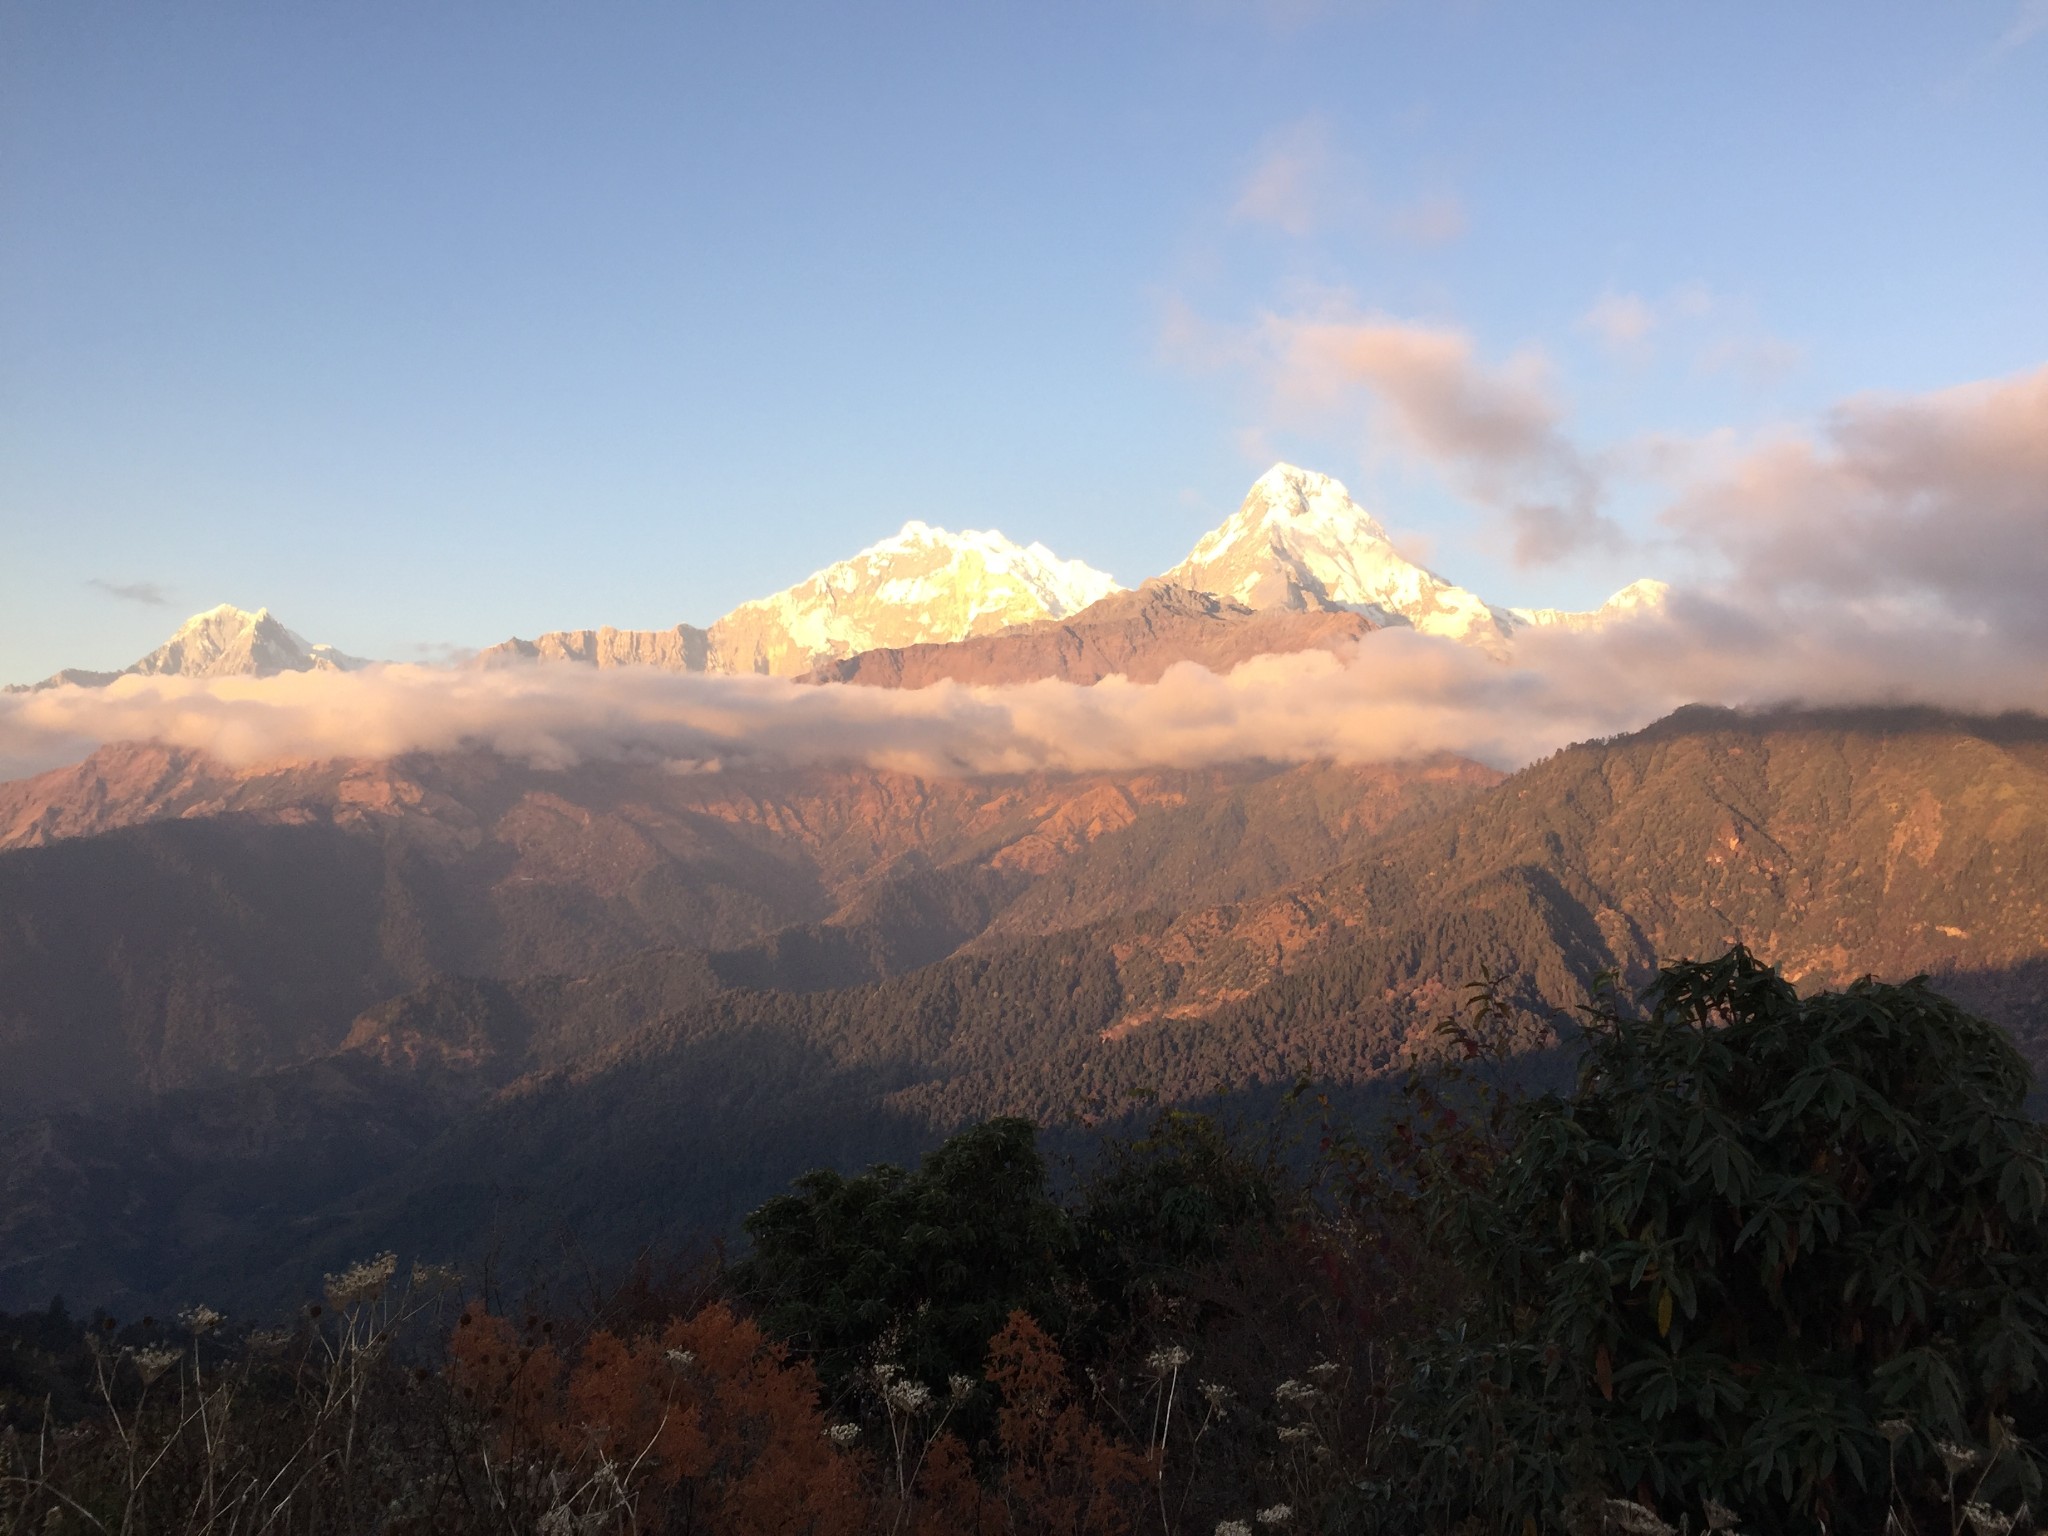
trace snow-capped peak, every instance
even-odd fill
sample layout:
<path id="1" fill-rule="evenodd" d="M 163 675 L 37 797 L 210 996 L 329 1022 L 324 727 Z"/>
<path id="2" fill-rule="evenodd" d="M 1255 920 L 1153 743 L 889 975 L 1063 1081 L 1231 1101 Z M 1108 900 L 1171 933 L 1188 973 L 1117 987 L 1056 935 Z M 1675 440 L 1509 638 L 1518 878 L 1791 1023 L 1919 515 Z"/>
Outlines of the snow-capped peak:
<path id="1" fill-rule="evenodd" d="M 711 627 L 713 665 L 720 670 L 799 674 L 817 660 L 879 647 L 962 639 L 1018 623 L 1069 615 L 1121 588 L 1111 577 L 1076 560 L 1062 560 L 1040 543 L 1021 546 L 994 530 L 954 532 L 912 519 L 897 533 L 777 594 L 741 605 Z"/>
<path id="2" fill-rule="evenodd" d="M 1670 590 L 1667 583 L 1645 577 L 1631 583 L 1613 594 L 1597 609 L 1585 611 L 1516 608 L 1509 611 L 1515 620 L 1530 627 L 1581 630 L 1598 628 L 1608 623 L 1646 614 L 1661 612 L 1667 604 Z"/>
<path id="3" fill-rule="evenodd" d="M 222 604 L 186 619 L 163 645 L 122 670 L 110 673 L 68 668 L 30 687 L 31 691 L 69 684 L 97 688 L 125 675 L 201 677 L 269 676 L 284 672 L 358 669 L 370 663 L 324 644 L 311 643 L 282 624 L 266 607 L 251 612 L 229 604 Z"/>
<path id="4" fill-rule="evenodd" d="M 1496 607 L 1406 558 L 1394 546 L 1382 524 L 1353 500 L 1345 486 L 1334 478 L 1282 462 L 1258 477 L 1237 513 L 1199 541 L 1187 559 L 1164 577 L 1178 584 L 1231 597 L 1257 608 L 1334 606 L 1362 611 L 1384 623 L 1407 624 L 1423 632 L 1450 636 L 1500 651 L 1518 630 L 1533 627 L 1591 629 L 1663 607 L 1669 589 L 1655 580 L 1636 581 L 1591 612 Z"/>
<path id="5" fill-rule="evenodd" d="M 1382 524 L 1353 499 L 1337 479 L 1284 463 L 1273 466 L 1254 483 L 1238 511 L 1203 539 L 1164 579 L 1186 586 L 1229 596 L 1257 608 L 1347 607 L 1387 623 L 1407 623 L 1425 631 L 1472 639 L 1502 640 L 1514 621 L 1481 600 L 1410 561 L 1396 550 Z"/>
<path id="6" fill-rule="evenodd" d="M 265 676 L 287 671 L 350 670 L 366 664 L 329 646 L 308 642 L 277 619 L 266 606 L 253 612 L 223 603 L 186 620 L 166 643 L 125 670 L 133 674 L 208 677 L 244 675 Z"/>

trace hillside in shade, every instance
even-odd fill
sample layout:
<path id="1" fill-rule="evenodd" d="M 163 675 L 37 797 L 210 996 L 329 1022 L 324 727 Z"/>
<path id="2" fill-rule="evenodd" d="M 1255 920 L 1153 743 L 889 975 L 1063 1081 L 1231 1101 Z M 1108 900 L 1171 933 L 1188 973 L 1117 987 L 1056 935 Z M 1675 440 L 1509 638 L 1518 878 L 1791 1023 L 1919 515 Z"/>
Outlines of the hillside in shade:
<path id="1" fill-rule="evenodd" d="M 1696 709 L 1628 737 L 1574 747 L 1505 780 L 1467 764 L 939 783 L 871 775 L 641 779 L 623 768 L 552 776 L 476 759 L 231 774 L 188 760 L 113 754 L 90 775 L 46 776 L 40 810 L 14 785 L 13 849 L 0 854 L 0 959 L 11 1066 L 0 1307 L 67 1295 L 160 1303 L 201 1295 L 245 1303 L 294 1295 L 300 1277 L 385 1244 L 534 1268 L 712 1232 L 803 1167 L 907 1155 L 955 1125 L 1003 1111 L 1060 1122 L 1156 1094 L 1173 1103 L 1267 1092 L 1303 1073 L 1360 1093 L 1400 1072 L 1417 1029 L 1484 971 L 1531 1003 L 1570 1007 L 1608 970 L 1638 982 L 1653 957 L 1749 942 L 1805 986 L 1919 972 L 2008 1027 L 2037 1064 L 2048 1048 L 2048 724 L 1892 711 L 1753 717 Z"/>

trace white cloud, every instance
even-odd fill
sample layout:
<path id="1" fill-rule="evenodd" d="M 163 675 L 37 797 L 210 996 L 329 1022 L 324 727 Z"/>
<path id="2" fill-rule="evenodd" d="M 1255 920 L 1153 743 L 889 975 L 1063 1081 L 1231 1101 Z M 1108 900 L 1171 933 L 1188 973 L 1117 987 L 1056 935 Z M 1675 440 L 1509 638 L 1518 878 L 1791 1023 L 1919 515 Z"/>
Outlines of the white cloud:
<path id="1" fill-rule="evenodd" d="M 1658 325 L 1658 317 L 1653 307 L 1637 293 L 1605 293 L 1581 318 L 1581 324 L 1592 331 L 1610 348 L 1623 351 L 1638 347 Z"/>

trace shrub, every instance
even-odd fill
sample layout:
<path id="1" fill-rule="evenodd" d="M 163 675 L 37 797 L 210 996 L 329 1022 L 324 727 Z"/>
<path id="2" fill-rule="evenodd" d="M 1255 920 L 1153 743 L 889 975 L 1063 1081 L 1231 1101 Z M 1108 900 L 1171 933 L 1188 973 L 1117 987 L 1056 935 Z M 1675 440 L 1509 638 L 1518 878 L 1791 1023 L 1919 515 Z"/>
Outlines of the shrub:
<path id="1" fill-rule="evenodd" d="M 1045 1169 L 1030 1121 L 1003 1117 L 961 1132 L 927 1157 L 917 1173 L 884 1164 L 851 1179 L 823 1170 L 798 1179 L 796 1192 L 770 1200 L 745 1220 L 754 1250 L 735 1273 L 736 1288 L 758 1307 L 769 1331 L 811 1356 L 828 1388 L 841 1389 L 885 1355 L 911 1379 L 930 1384 L 980 1372 L 987 1342 L 1014 1309 L 1052 1318 L 1063 1314 L 1057 1281 L 1074 1243 L 1070 1219 L 1047 1194 Z"/>
<path id="2" fill-rule="evenodd" d="M 2008 1509 L 2039 1494 L 2048 1343 L 2048 1148 L 2022 1110 L 2030 1074 L 2003 1034 L 1914 981 L 1804 998 L 1740 946 L 1719 960 L 1664 968 L 1636 1017 L 1608 1007 L 1592 1011 L 1577 1091 L 1528 1102 L 1505 1154 L 1472 1181 L 1443 1177 L 1423 1191 L 1423 1209 L 1476 1287 L 1468 1317 L 1421 1355 L 1410 1411 L 1419 1425 L 1415 1488 L 1496 1518 L 1558 1520 L 1589 1501 L 1633 1500 L 1637 1520 L 1738 1512 L 1748 1528 L 1865 1530 L 1971 1499 Z"/>

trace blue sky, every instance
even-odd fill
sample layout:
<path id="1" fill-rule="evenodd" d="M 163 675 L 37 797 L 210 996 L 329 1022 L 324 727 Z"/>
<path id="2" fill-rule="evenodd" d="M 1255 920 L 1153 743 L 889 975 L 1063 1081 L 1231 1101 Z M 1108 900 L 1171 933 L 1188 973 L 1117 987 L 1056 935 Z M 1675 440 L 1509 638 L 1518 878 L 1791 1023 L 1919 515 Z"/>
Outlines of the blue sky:
<path id="1" fill-rule="evenodd" d="M 1915 5 L 1169 4 L 846 6 L 131 4 L 13 0 L 0 6 L 0 681 L 133 660 L 191 610 L 267 603 L 307 636 L 393 660 L 569 625 L 702 623 L 918 518 L 1037 539 L 1133 582 L 1176 562 L 1274 456 L 1334 472 L 1443 573 L 1501 602 L 1579 603 L 1684 562 L 1655 519 L 1667 488 L 1639 469 L 1658 442 L 1707 444 L 1808 427 L 1859 391 L 1928 392 L 2048 362 L 2048 3 Z M 1373 387 L 1293 388 L 1274 340 L 1310 323 L 1396 326 L 1460 340 L 1481 376 L 1525 388 L 1576 452 L 1603 465 L 1600 513 L 1619 533 L 1520 563 L 1469 463 L 1401 439 Z"/>

